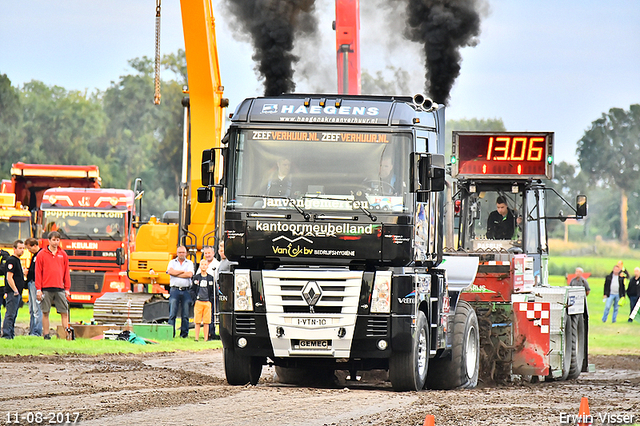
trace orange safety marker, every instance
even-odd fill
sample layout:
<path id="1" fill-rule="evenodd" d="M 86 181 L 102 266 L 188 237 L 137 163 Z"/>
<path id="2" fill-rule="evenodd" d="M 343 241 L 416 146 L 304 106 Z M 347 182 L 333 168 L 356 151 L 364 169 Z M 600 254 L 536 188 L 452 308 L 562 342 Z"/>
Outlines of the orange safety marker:
<path id="1" fill-rule="evenodd" d="M 426 415 L 423 425 L 424 426 L 435 426 L 435 419 L 433 415 Z"/>
<path id="2" fill-rule="evenodd" d="M 591 416 L 587 397 L 582 397 L 579 409 L 579 419 L 578 426 L 592 426 L 593 421 Z"/>

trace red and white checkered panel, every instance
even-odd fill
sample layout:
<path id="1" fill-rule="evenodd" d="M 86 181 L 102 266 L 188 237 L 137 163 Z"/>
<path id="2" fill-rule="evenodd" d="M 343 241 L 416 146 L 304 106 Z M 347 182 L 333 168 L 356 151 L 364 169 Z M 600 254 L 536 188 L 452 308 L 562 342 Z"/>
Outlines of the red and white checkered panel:
<path id="1" fill-rule="evenodd" d="M 533 321 L 534 325 L 539 326 L 541 329 L 540 333 L 549 334 L 550 330 L 550 302 L 517 302 L 517 309 L 521 312 L 526 312 L 526 318 Z"/>

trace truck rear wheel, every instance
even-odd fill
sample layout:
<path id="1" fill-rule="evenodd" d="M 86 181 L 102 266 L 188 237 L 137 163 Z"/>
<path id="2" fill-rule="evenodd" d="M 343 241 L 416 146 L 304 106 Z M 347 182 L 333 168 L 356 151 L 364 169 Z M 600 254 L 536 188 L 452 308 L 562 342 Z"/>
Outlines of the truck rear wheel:
<path id="1" fill-rule="evenodd" d="M 570 365 L 569 371 L 567 379 L 571 380 L 578 378 L 581 372 L 585 356 L 585 326 L 583 313 L 570 316 L 571 322 L 572 340 L 573 340 Z"/>
<path id="2" fill-rule="evenodd" d="M 394 390 L 399 391 L 417 391 L 423 388 L 426 380 L 429 358 L 430 343 L 429 341 L 430 333 L 425 314 L 419 310 L 416 320 L 416 325 L 412 348 L 411 352 L 392 353 L 389 362 L 389 378 Z"/>
<path id="3" fill-rule="evenodd" d="M 234 350 L 226 347 L 223 350 L 223 356 L 226 379 L 230 385 L 245 385 L 248 383 L 255 385 L 258 383 L 262 369 L 262 363 L 260 358 L 241 355 L 236 354 Z"/>
<path id="4" fill-rule="evenodd" d="M 480 353 L 478 320 L 474 309 L 466 301 L 459 301 L 456 308 L 456 312 L 451 326 L 453 334 L 452 347 L 449 355 L 442 358 L 432 358 L 427 379 L 427 388 L 434 389 L 472 388 L 477 385 L 479 373 L 479 357 Z"/>

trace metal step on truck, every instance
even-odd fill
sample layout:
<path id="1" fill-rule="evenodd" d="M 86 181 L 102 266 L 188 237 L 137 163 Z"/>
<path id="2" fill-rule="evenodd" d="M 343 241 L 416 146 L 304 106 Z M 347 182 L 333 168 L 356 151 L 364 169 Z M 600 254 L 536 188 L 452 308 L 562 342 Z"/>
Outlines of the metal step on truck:
<path id="1" fill-rule="evenodd" d="M 458 256 L 443 263 L 443 219 L 445 179 L 444 141 L 444 109 L 420 94 L 413 97 L 297 95 L 245 99 L 234 113 L 222 147 L 203 152 L 202 186 L 198 191 L 198 203 L 211 202 L 220 193 L 224 204 L 224 240 L 226 257 L 236 263 L 231 272 L 221 273 L 219 290 L 220 326 L 227 382 L 234 385 L 257 384 L 264 364 L 275 365 L 279 380 L 287 382 L 304 375 L 332 375 L 335 370 L 346 370 L 353 379 L 359 370 L 386 369 L 393 389 L 402 391 L 435 388 L 474 387 L 478 382 L 480 341 L 477 315 L 469 303 L 460 299 L 460 292 L 474 281 L 478 257 Z"/>
<path id="2" fill-rule="evenodd" d="M 547 223 L 551 220 L 581 219 L 587 215 L 587 197 L 578 194 L 575 207 L 571 206 L 553 189 L 546 186 L 545 181 L 553 177 L 553 132 L 453 132 L 451 166 L 455 194 L 447 241 L 452 243 L 445 249 L 447 257 L 473 257 L 479 259 L 478 271 L 472 286 L 463 291 L 460 298 L 472 306 L 478 316 L 480 333 L 481 379 L 487 382 L 508 380 L 517 377 L 534 380 L 560 380 L 577 378 L 582 371 L 588 371 L 588 309 L 584 287 L 549 286 Z M 574 214 L 549 216 L 547 202 L 551 197 L 559 197 L 573 210 Z"/>

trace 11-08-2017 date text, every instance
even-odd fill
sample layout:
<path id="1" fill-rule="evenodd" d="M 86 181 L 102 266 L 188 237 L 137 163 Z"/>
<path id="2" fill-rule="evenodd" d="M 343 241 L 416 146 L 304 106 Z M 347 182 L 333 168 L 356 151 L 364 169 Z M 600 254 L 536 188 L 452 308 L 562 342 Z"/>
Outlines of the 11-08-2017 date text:
<path id="1" fill-rule="evenodd" d="M 48 412 L 42 412 L 34 411 L 20 412 L 14 411 L 16 412 L 6 412 L 6 415 L 0 424 L 12 425 L 29 424 L 76 424 L 80 419 L 80 412 L 56 412 L 52 411 Z"/>

